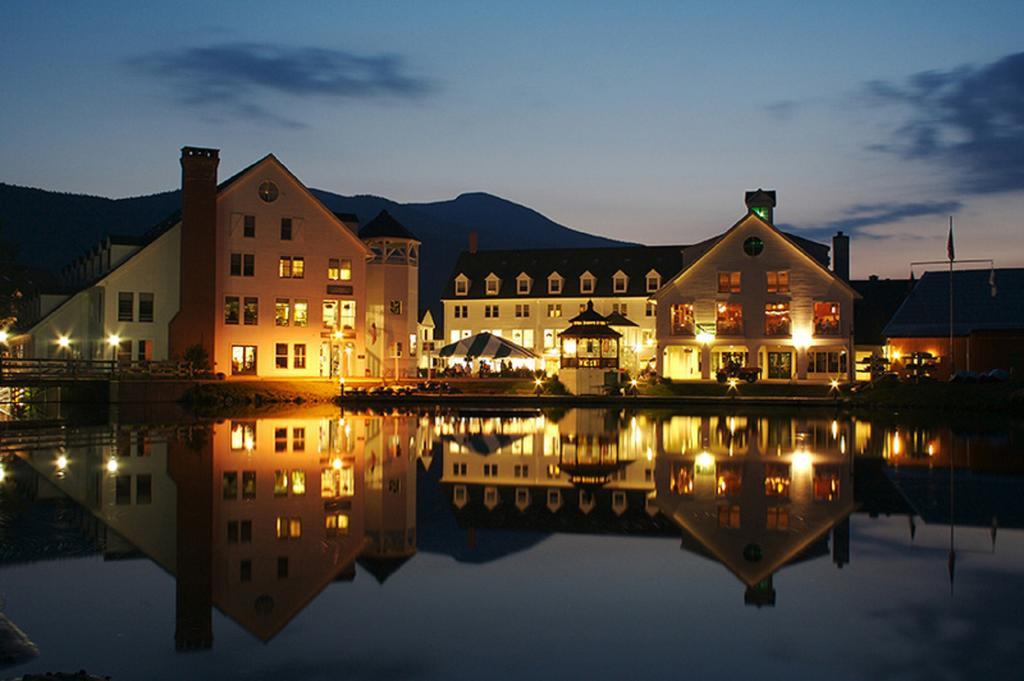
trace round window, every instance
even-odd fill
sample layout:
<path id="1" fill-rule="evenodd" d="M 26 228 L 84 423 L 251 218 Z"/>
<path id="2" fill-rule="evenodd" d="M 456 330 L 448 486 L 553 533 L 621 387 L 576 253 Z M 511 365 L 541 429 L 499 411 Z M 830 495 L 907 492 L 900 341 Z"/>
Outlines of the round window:
<path id="1" fill-rule="evenodd" d="M 271 181 L 265 181 L 259 185 L 258 193 L 261 199 L 268 203 L 275 201 L 279 194 L 277 185 Z"/>
<path id="2" fill-rule="evenodd" d="M 758 256 L 764 249 L 764 242 L 759 237 L 751 236 L 744 241 L 743 246 L 744 252 L 749 256 Z"/>

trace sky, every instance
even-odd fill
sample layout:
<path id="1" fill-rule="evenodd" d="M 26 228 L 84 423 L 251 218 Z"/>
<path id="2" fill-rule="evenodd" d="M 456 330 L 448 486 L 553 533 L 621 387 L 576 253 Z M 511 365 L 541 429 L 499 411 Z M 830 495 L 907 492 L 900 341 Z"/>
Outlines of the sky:
<path id="1" fill-rule="evenodd" d="M 760 187 L 778 190 L 777 225 L 822 240 L 841 228 L 851 235 L 852 274 L 907 277 L 910 261 L 944 258 L 949 215 L 955 216 L 957 257 L 995 259 L 997 266 L 1024 266 L 1024 233 L 1019 216 L 1024 192 L 1024 5 L 1012 2 L 601 2 L 303 2 L 83 3 L 5 0 L 0 25 L 0 182 L 117 198 L 163 191 L 180 186 L 179 148 L 187 145 L 219 147 L 222 178 L 272 152 L 308 185 L 342 194 L 376 194 L 401 202 L 442 200 L 482 190 L 528 206 L 567 226 L 605 236 L 653 244 L 689 243 L 722 232 L 743 215 L 743 191 Z"/>

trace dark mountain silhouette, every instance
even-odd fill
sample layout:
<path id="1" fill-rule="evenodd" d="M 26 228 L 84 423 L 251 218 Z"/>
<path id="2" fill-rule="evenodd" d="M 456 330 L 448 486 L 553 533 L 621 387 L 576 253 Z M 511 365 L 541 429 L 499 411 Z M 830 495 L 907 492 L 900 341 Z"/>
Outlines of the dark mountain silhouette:
<path id="1" fill-rule="evenodd" d="M 459 253 L 467 248 L 470 232 L 477 231 L 480 249 L 489 249 L 617 246 L 625 243 L 567 228 L 526 207 L 486 193 L 466 193 L 451 200 L 428 203 L 400 204 L 385 198 L 368 195 L 344 196 L 313 188 L 313 193 L 332 211 L 357 214 L 362 225 L 385 209 L 422 240 L 420 295 L 421 312 L 428 307 L 441 324 L 439 295 Z M 19 262 L 56 272 L 67 263 L 96 245 L 107 235 L 141 236 L 180 207 L 180 193 L 176 191 L 119 199 L 55 192 L 0 183 L 0 215 L 8 239 L 19 247 Z"/>

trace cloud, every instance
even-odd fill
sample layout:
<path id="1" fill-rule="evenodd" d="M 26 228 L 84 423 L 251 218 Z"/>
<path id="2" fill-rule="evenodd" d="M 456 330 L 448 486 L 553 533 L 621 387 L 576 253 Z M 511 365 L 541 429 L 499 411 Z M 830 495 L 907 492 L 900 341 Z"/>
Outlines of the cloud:
<path id="1" fill-rule="evenodd" d="M 778 100 L 769 103 L 764 106 L 764 110 L 772 117 L 778 120 L 789 120 L 796 114 L 801 107 L 801 103 L 794 100 Z"/>
<path id="2" fill-rule="evenodd" d="M 824 224 L 806 225 L 786 225 L 781 227 L 788 230 L 795 230 L 803 236 L 811 238 L 828 238 L 840 230 L 854 236 L 872 239 L 882 239 L 895 236 L 885 231 L 873 228 L 898 222 L 906 219 L 927 216 L 948 216 L 959 211 L 963 204 L 958 200 L 933 202 L 891 202 L 851 205 L 843 210 L 840 217 Z M 907 237 L 907 234 L 900 234 L 901 237 Z"/>
<path id="3" fill-rule="evenodd" d="M 869 149 L 897 155 L 903 158 L 938 162 L 951 172 L 959 189 L 972 193 L 989 193 L 1024 189 L 1024 52 L 1019 52 L 982 66 L 965 65 L 946 71 L 929 71 L 918 73 L 901 82 L 869 81 L 861 95 L 864 101 L 873 106 L 896 105 L 906 109 L 906 117 L 885 142 L 869 145 Z"/>
<path id="4" fill-rule="evenodd" d="M 434 88 L 432 81 L 407 74 L 405 60 L 398 55 L 388 54 L 365 56 L 339 50 L 311 47 L 291 47 L 261 43 L 227 43 L 216 45 L 150 53 L 131 58 L 125 62 L 131 70 L 170 86 L 180 103 L 218 115 L 235 116 L 292 128 L 304 127 L 303 123 L 291 117 L 277 113 L 266 103 L 268 96 L 285 96 L 289 98 L 321 98 L 348 101 L 393 98 L 416 98 L 429 94 Z"/>

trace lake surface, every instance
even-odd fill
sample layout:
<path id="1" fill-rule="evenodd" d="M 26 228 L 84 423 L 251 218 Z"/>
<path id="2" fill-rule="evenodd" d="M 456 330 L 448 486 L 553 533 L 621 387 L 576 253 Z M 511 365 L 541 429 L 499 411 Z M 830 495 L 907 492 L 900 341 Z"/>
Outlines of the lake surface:
<path id="1" fill-rule="evenodd" d="M 112 423 L 4 435 L 0 489 L 0 639 L 22 657 L 0 663 L 0 679 L 32 672 L 85 670 L 116 679 L 466 679 L 495 678 L 1020 679 L 1024 674 L 1024 429 L 1012 423 L 954 428 L 941 422 L 873 421 L 825 412 L 742 411 L 448 411 L 356 412 L 317 407 L 219 421 Z"/>

